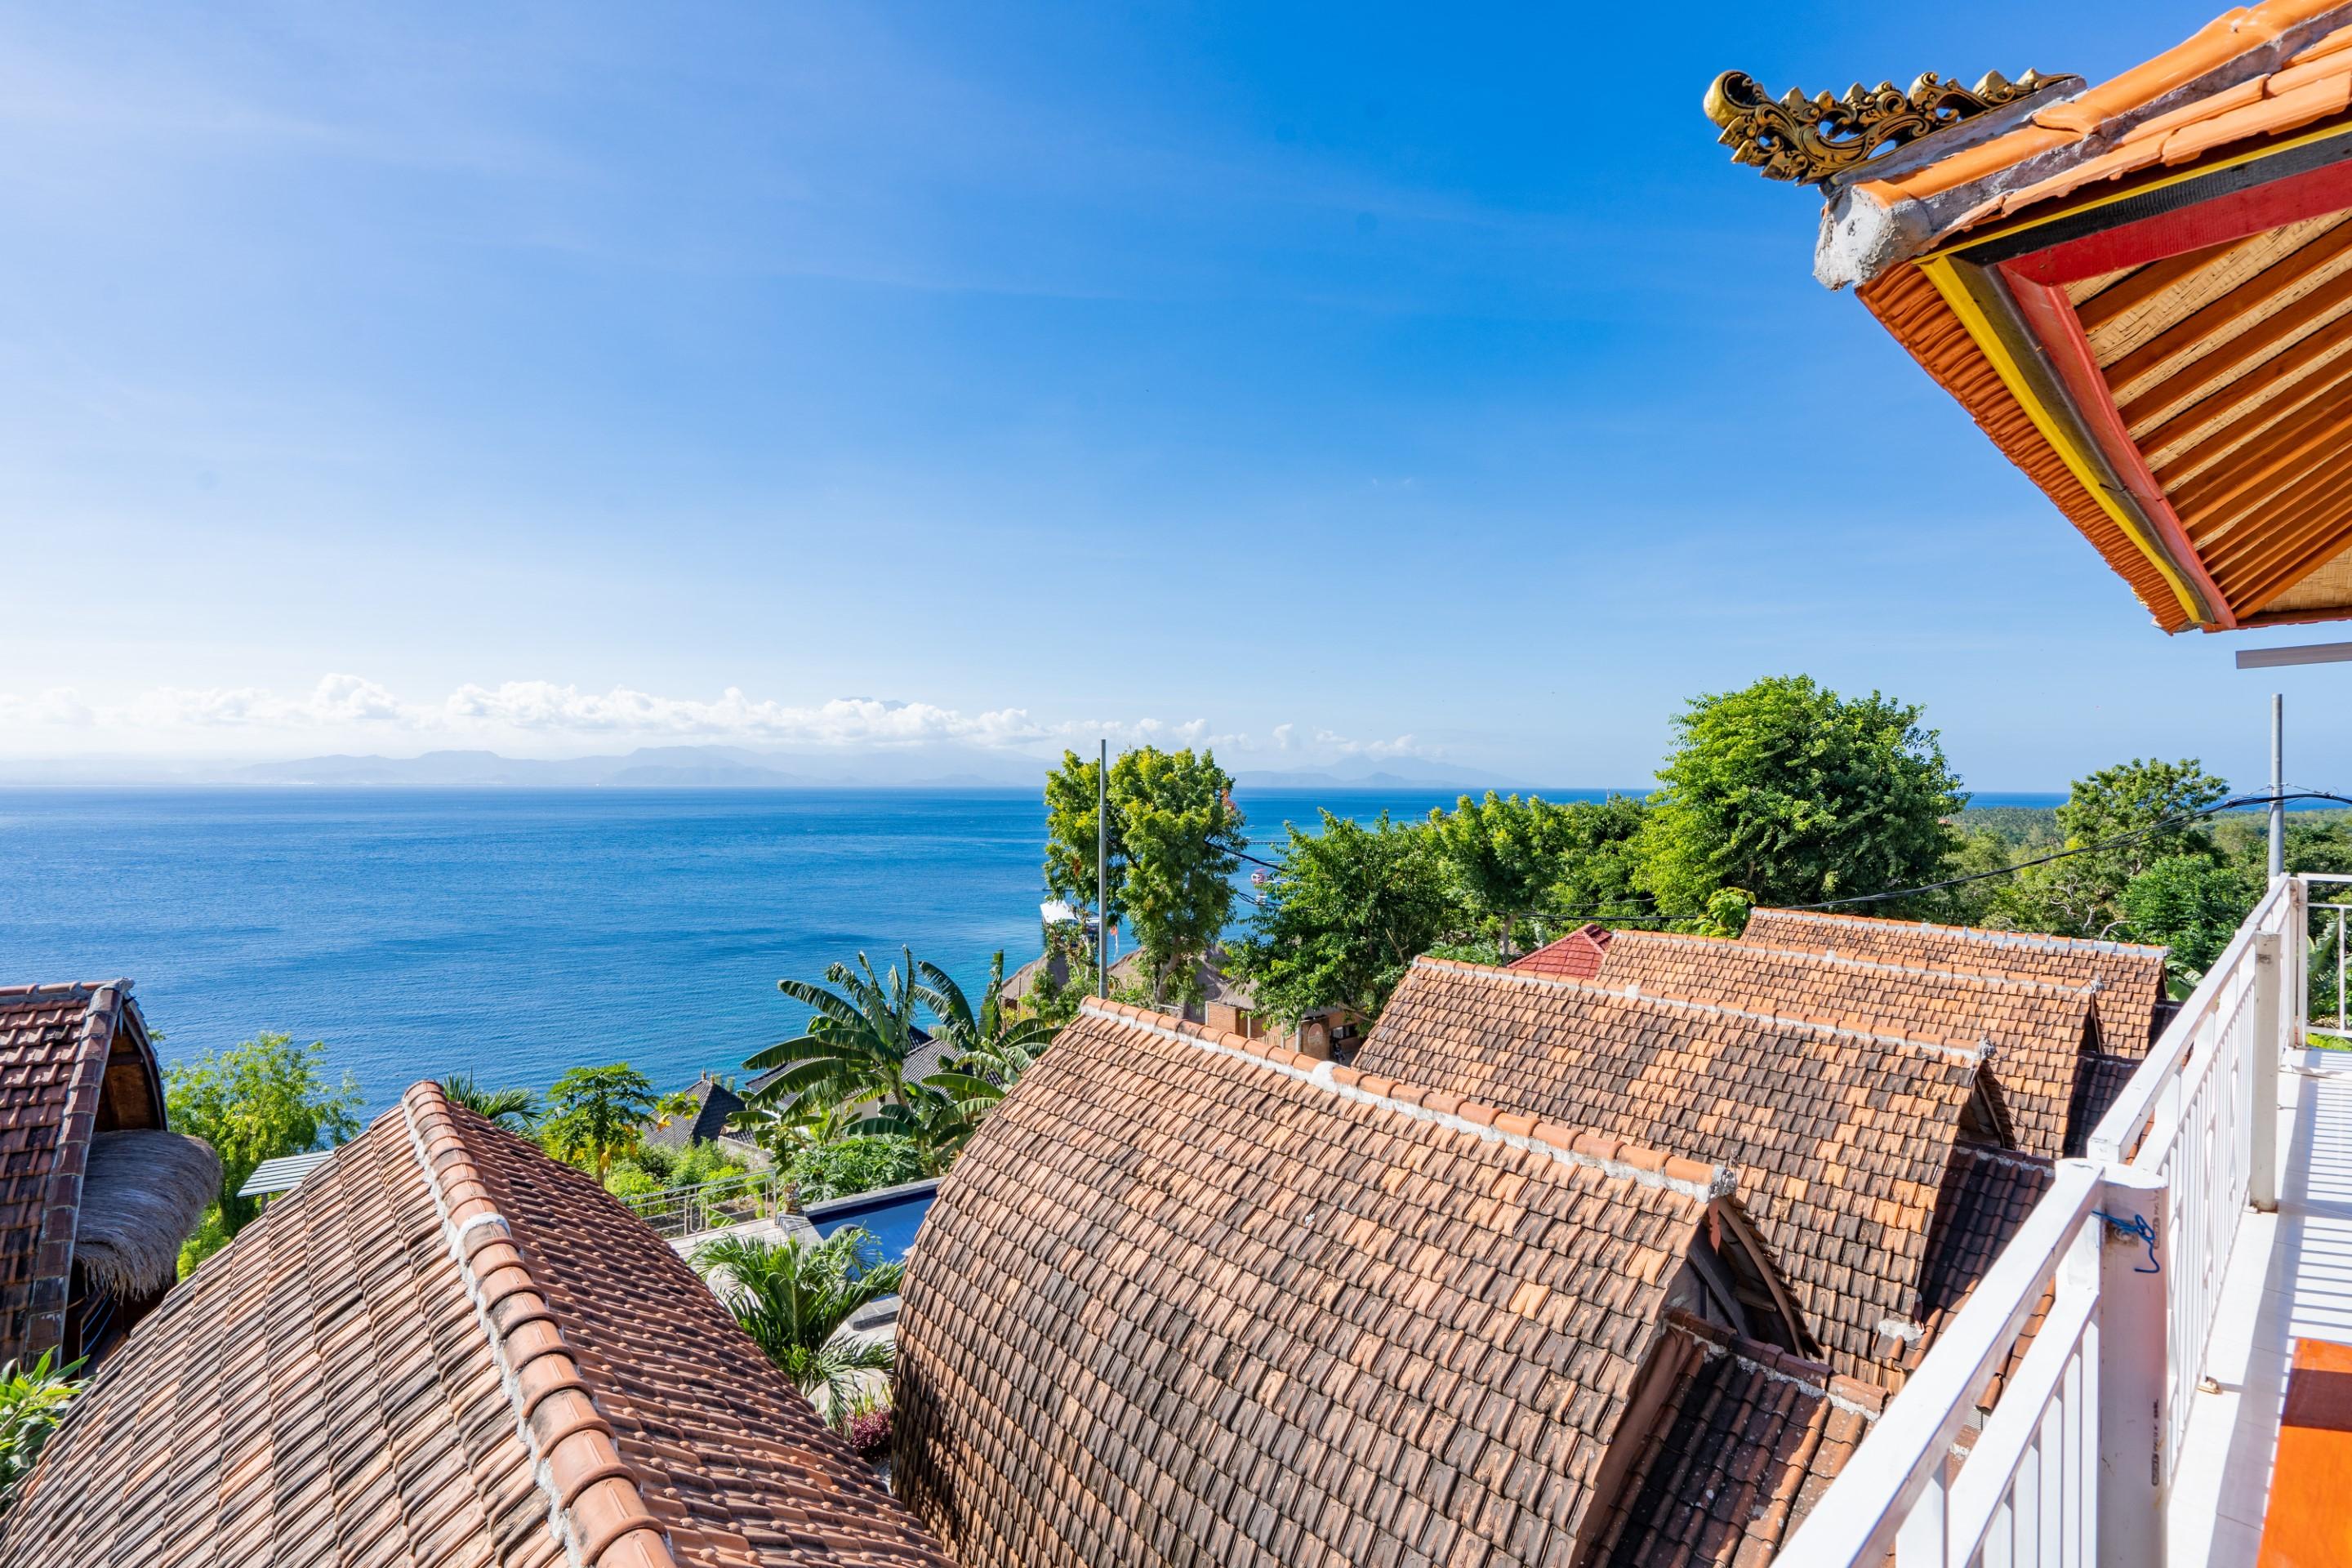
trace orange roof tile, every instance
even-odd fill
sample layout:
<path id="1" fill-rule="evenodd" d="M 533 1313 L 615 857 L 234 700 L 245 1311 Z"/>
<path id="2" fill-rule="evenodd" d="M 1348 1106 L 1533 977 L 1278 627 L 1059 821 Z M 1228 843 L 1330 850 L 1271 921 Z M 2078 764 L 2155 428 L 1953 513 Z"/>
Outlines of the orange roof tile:
<path id="1" fill-rule="evenodd" d="M 1568 1562 L 1595 1502 L 1594 1487 L 1712 1215 L 1729 1236 L 1745 1226 L 1718 1167 L 1340 1067 L 1145 1011 L 1091 1001 L 976 1135 L 935 1198 L 902 1291 L 895 1484 L 970 1567 L 1476 1562 L 1493 1567 Z"/>
<path id="2" fill-rule="evenodd" d="M 1926 968 L 2049 982 L 2073 986 L 2096 985 L 2100 1049 L 2130 1059 L 2144 1057 L 2155 1033 L 2158 1005 L 2165 996 L 2167 948 L 2090 939 L 1990 930 L 1822 912 L 1759 909 L 1753 913 L 1741 939 L 1744 942 Z"/>
<path id="3" fill-rule="evenodd" d="M 0 987 L 0 1361 L 29 1357 L 63 1342 L 79 1196 L 92 1138 L 106 1130 L 163 1127 L 160 1074 L 127 979 L 102 983 Z"/>
<path id="4" fill-rule="evenodd" d="M 334 1562 L 342 1567 L 730 1568 L 815 1563 L 945 1567 L 948 1558 L 770 1363 L 672 1249 L 596 1184 L 420 1085 L 173 1292 L 78 1399 L 0 1531 L 0 1568 Z"/>
<path id="5" fill-rule="evenodd" d="M 1591 978 L 1598 971 L 1613 934 L 1610 930 L 1593 921 L 1509 962 L 1507 968 L 1580 978 Z"/>
<path id="6" fill-rule="evenodd" d="M 1892 1351 L 1884 1329 L 1915 1321 L 1930 1214 L 1952 1144 L 1975 1106 L 1980 1051 L 1936 1037 L 1920 1039 L 1642 994 L 1580 981 L 1423 958 L 1412 966 L 1355 1059 L 1359 1068 L 1720 1161 L 1739 1168 L 1742 1198 L 1789 1277 L 1833 1367 L 1855 1376 L 1883 1377 Z"/>
<path id="7" fill-rule="evenodd" d="M 2093 1045 L 2096 983 L 2064 984 L 1912 966 L 1878 960 L 1682 935 L 1628 931 L 1612 943 L 1596 978 L 1607 985 L 1637 984 L 1643 993 L 1743 1007 L 1757 1012 L 1828 1019 L 1851 1027 L 1987 1046 L 2021 1149 L 2052 1157 L 2080 1151 L 2068 1116 L 2075 1102 L 2078 1070 L 2086 1047 Z"/>

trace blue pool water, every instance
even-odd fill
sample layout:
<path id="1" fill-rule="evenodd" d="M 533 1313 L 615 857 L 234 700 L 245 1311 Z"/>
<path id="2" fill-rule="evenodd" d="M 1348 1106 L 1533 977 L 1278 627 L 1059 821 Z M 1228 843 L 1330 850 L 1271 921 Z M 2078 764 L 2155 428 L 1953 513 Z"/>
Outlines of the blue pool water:
<path id="1" fill-rule="evenodd" d="M 879 1247 L 882 1262 L 902 1261 L 912 1243 L 935 1194 L 936 1184 L 924 1184 L 919 1190 L 843 1200 L 816 1206 L 807 1216 L 822 1237 L 830 1237 L 845 1227 L 858 1226 L 871 1234 Z"/>

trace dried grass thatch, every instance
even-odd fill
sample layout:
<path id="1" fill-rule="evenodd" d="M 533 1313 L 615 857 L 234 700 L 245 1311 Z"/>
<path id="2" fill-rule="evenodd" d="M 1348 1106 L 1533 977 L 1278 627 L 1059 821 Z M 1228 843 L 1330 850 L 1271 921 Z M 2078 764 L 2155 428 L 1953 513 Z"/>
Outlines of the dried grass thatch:
<path id="1" fill-rule="evenodd" d="M 125 1299 L 149 1295 L 170 1285 L 176 1279 L 178 1250 L 219 1193 L 223 1166 L 212 1148 L 199 1138 L 162 1131 L 136 1130 L 98 1133 L 91 1142 L 84 1175 L 74 1256 L 89 1285 Z"/>

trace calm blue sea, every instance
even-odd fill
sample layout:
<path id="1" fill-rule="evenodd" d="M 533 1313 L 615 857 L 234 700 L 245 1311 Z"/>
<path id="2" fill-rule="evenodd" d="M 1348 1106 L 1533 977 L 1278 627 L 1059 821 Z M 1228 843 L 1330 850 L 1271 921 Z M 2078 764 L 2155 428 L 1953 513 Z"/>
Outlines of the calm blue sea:
<path id="1" fill-rule="evenodd" d="M 818 979 L 828 963 L 867 951 L 881 966 L 908 943 L 975 991 L 998 947 L 1013 967 L 1038 951 L 1043 811 L 1034 793 L 219 790 L 0 791 L 0 973 L 12 982 L 131 976 L 168 1061 L 271 1030 L 326 1042 L 331 1068 L 352 1072 L 375 1110 L 416 1079 L 469 1069 L 488 1082 L 543 1085 L 570 1064 L 628 1059 L 669 1088 L 706 1068 L 735 1070 L 749 1053 L 797 1031 L 803 1013 L 775 990 L 780 976 Z M 1272 853 L 1286 817 L 1312 823 L 1318 805 L 1357 818 L 1452 804 L 1453 792 L 1258 792 L 1240 795 L 1260 853 Z"/>

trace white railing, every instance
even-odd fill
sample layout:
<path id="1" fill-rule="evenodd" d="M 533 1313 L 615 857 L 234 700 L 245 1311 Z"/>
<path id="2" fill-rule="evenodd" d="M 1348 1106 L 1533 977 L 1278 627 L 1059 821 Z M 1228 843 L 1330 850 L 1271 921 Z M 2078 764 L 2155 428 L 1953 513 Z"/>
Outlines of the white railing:
<path id="1" fill-rule="evenodd" d="M 1787 1568 L 1879 1568 L 1893 1552 L 1899 1568 L 1958 1568 L 1958 1564 L 2163 1564 L 2165 1505 L 2239 1222 L 2250 1206 L 2274 1206 L 2278 1061 L 2284 1047 L 2302 1045 L 2307 883 L 2325 879 L 2279 878 L 2150 1051 L 2089 1138 L 2088 1159 L 2062 1161 L 2049 1190 L 1779 1555 Z M 2048 1302 L 2042 1323 L 1989 1417 L 1979 1406 L 2035 1308 Z"/>
<path id="2" fill-rule="evenodd" d="M 664 1189 L 623 1199 L 625 1205 L 665 1237 L 675 1239 L 774 1215 L 780 1206 L 790 1206 L 780 1170 L 771 1168 L 748 1172 L 695 1185 Z"/>

